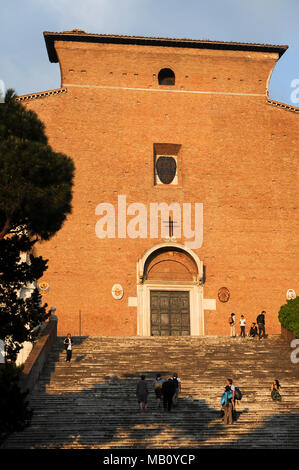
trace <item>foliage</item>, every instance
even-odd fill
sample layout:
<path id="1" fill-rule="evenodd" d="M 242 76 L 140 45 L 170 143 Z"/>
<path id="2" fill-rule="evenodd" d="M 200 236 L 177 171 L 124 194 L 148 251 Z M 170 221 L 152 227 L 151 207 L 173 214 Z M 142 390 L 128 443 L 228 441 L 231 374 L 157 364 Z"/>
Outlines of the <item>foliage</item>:
<path id="1" fill-rule="evenodd" d="M 0 364 L 0 441 L 9 432 L 21 430 L 29 422 L 31 415 L 26 399 L 26 393 L 22 393 L 18 385 L 21 370 L 13 364 L 24 342 L 34 340 L 38 326 L 47 319 L 50 313 L 46 311 L 47 304 L 41 306 L 41 296 L 36 286 L 37 281 L 47 268 L 47 261 L 34 254 L 34 245 L 39 240 L 48 240 L 60 229 L 71 209 L 74 164 L 71 158 L 61 153 L 54 152 L 48 143 L 44 125 L 33 111 L 29 110 L 19 102 L 13 90 L 7 90 L 5 101 L 0 107 L 0 339 L 5 341 L 6 355 L 6 364 Z M 30 259 L 25 261 L 21 260 L 21 253 L 26 253 Z M 21 295 L 28 287 L 31 295 L 25 296 Z"/>
<path id="2" fill-rule="evenodd" d="M 45 131 L 44 125 L 33 111 L 28 110 L 17 100 L 13 90 L 8 90 L 5 99 L 5 103 L 0 106 L 0 239 L 12 232 L 19 226 L 25 226 L 29 234 L 48 241 L 61 227 L 66 218 L 67 214 L 71 212 L 72 189 L 74 172 L 74 165 L 71 158 L 61 153 L 54 152 L 48 144 L 48 140 Z"/>
<path id="3" fill-rule="evenodd" d="M 8 363 L 4 365 L 0 363 L 0 417 L 1 415 L 0 424 L 0 441 L 5 438 L 7 434 L 16 431 L 21 431 L 31 421 L 32 411 L 28 407 L 28 403 L 26 399 L 27 392 L 21 392 L 18 384 L 21 372 L 21 369 L 13 364 Z"/>
<path id="4" fill-rule="evenodd" d="M 278 317 L 280 322 L 283 327 L 294 333 L 295 337 L 299 338 L 299 295 L 294 299 L 287 300 L 287 303 L 282 306 L 279 311 Z"/>
<path id="5" fill-rule="evenodd" d="M 35 256 L 31 253 L 29 257 L 29 263 L 25 262 L 21 262 L 20 252 L 30 252 L 35 242 L 29 239 L 27 235 L 23 233 L 17 233 L 10 237 L 0 240 L 0 338 L 5 339 L 6 347 L 6 356 L 8 360 L 15 361 L 18 353 L 22 347 L 22 343 L 26 341 L 33 341 L 37 332 L 36 328 L 44 321 L 48 318 L 50 312 L 46 312 L 47 304 L 41 305 L 41 296 L 36 286 L 36 282 L 47 268 L 47 261 L 39 257 Z M 19 295 L 26 286 L 32 286 L 32 292 L 29 298 L 23 298 Z"/>
<path id="6" fill-rule="evenodd" d="M 7 360 L 14 361 L 24 341 L 33 341 L 35 328 L 50 316 L 46 311 L 47 305 L 41 305 L 41 297 L 36 286 L 36 282 L 47 268 L 47 261 L 33 254 L 33 249 L 37 240 L 48 240 L 59 230 L 71 209 L 74 164 L 71 158 L 61 153 L 54 152 L 48 143 L 44 125 L 33 111 L 28 110 L 17 98 L 12 89 L 6 92 L 5 101 L 0 107 L 0 339 L 5 340 Z M 20 253 L 30 253 L 29 262 L 21 262 Z M 25 288 L 30 286 L 32 293 L 27 298 L 21 295 Z"/>

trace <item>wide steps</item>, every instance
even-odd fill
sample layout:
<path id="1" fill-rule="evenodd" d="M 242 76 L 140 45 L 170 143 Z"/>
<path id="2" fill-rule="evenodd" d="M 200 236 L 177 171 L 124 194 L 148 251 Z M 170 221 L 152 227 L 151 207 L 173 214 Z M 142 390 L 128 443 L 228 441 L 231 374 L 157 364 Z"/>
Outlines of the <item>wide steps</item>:
<path id="1" fill-rule="evenodd" d="M 22 432 L 11 435 L 4 444 L 4 448 L 161 448 L 181 447 L 299 448 L 299 413 L 298 366 L 291 362 L 289 345 L 283 342 L 278 335 L 263 340 L 220 337 L 158 337 L 144 338 L 128 337 L 75 338 L 72 361 L 66 364 L 62 338 L 58 338 L 50 354 L 39 381 L 30 397 L 30 404 L 34 411 L 31 425 Z M 158 371 L 165 377 L 176 371 L 182 380 L 182 391 L 177 406 L 170 413 L 158 408 L 151 382 Z M 237 419 L 232 426 L 224 426 L 219 416 L 221 395 L 223 391 L 226 377 L 232 377 L 243 392 L 243 400 L 237 404 Z M 135 394 L 136 384 L 142 373 L 146 376 L 150 390 L 148 412 L 139 412 Z M 270 386 L 275 377 L 281 381 L 283 401 L 275 404 L 270 397 Z"/>

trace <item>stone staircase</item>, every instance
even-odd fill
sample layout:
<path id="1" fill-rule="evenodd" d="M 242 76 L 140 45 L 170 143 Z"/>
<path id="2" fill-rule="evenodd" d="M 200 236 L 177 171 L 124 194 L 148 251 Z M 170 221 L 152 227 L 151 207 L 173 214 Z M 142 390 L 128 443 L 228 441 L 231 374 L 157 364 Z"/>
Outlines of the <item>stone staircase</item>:
<path id="1" fill-rule="evenodd" d="M 31 395 L 30 402 L 34 411 L 31 425 L 21 432 L 10 435 L 1 447 L 5 449 L 43 449 L 180 448 L 299 448 L 299 364 L 292 364 L 290 357 L 291 349 L 278 335 L 261 340 L 248 338 L 210 337 L 97 337 L 75 338 L 72 363 L 66 363 L 62 337 L 58 338 L 38 383 Z M 165 377 L 177 371 L 182 381 L 182 391 L 177 406 L 170 413 L 157 406 L 151 382 L 159 371 Z M 220 397 L 223 392 L 226 377 L 231 377 L 243 392 L 242 401 L 237 404 L 237 420 L 231 426 L 224 426 L 220 418 Z M 150 385 L 149 405 L 147 413 L 139 411 L 135 394 L 136 384 L 141 374 L 145 374 Z M 271 382 L 277 378 L 281 381 L 283 398 L 281 403 L 272 402 L 270 395 Z"/>

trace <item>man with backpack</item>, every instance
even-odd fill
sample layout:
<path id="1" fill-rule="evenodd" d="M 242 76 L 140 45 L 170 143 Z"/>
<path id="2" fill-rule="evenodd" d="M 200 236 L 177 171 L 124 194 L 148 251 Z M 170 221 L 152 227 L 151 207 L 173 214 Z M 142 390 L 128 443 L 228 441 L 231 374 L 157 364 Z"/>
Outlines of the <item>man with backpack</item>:
<path id="1" fill-rule="evenodd" d="M 157 374 L 157 375 L 153 382 L 154 391 L 156 396 L 157 402 L 158 407 L 160 408 L 160 404 L 162 393 L 162 388 L 163 384 L 165 381 L 162 377 L 161 379 L 161 374 Z"/>
<path id="2" fill-rule="evenodd" d="M 173 381 L 171 377 L 170 376 L 166 382 L 165 380 L 162 385 L 163 405 L 165 412 L 167 409 L 170 413 L 173 402 L 173 398 L 175 390 Z"/>
<path id="3" fill-rule="evenodd" d="M 232 413 L 233 417 L 236 417 L 236 400 L 241 400 L 242 398 L 242 394 L 239 388 L 234 386 L 233 383 L 232 379 L 228 378 L 227 380 L 226 378 L 226 386 L 230 387 L 230 389 L 232 393 Z"/>
<path id="4" fill-rule="evenodd" d="M 233 406 L 234 408 L 235 396 L 235 385 L 234 387 L 232 379 L 227 378 L 226 381 L 226 386 L 230 387 L 230 389 L 232 392 L 232 400 Z"/>
<path id="5" fill-rule="evenodd" d="M 223 394 L 222 393 L 221 401 L 221 405 L 224 412 L 223 422 L 225 425 L 229 424 L 233 424 L 233 418 L 232 414 L 233 410 L 233 404 L 232 402 L 233 394 L 231 390 L 230 386 L 227 385 Z"/>

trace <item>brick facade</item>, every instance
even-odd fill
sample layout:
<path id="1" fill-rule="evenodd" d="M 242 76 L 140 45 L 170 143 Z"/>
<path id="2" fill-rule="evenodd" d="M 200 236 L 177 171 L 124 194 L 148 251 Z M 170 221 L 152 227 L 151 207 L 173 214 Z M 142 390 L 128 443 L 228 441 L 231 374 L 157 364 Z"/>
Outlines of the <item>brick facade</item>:
<path id="1" fill-rule="evenodd" d="M 298 180 L 297 176 L 298 110 L 269 100 L 267 96 L 269 78 L 276 63 L 285 48 L 277 46 L 254 46 L 240 44 L 225 48 L 225 43 L 193 42 L 192 47 L 179 41 L 163 40 L 155 44 L 138 38 L 134 40 L 75 32 L 70 36 L 45 34 L 50 59 L 59 61 L 61 72 L 61 89 L 20 97 L 45 123 L 50 146 L 73 157 L 76 168 L 72 213 L 56 236 L 39 246 L 40 254 L 49 260 L 49 268 L 43 277 L 51 287 L 45 298 L 49 306 L 56 305 L 60 336 L 70 332 L 74 335 L 134 335 L 138 333 L 139 285 L 143 282 L 137 274 L 137 263 L 147 250 L 165 241 L 165 237 L 151 238 L 119 238 L 116 225 L 116 237 L 103 239 L 96 236 L 95 228 L 100 217 L 95 213 L 99 203 L 111 203 L 115 209 L 117 222 L 118 195 L 126 195 L 126 204 L 141 203 L 148 209 L 151 203 L 203 203 L 203 244 L 192 250 L 205 268 L 196 281 L 203 299 L 216 299 L 216 310 L 199 309 L 203 326 L 199 334 L 229 334 L 228 314 L 235 311 L 238 320 L 241 314 L 246 315 L 248 327 L 262 309 L 266 310 L 266 329 L 268 333 L 281 333 L 277 315 L 289 288 L 299 291 L 298 278 Z M 170 144 L 169 149 L 179 148 L 177 158 L 178 182 L 174 185 L 154 185 L 154 148 L 159 144 Z M 175 85 L 158 85 L 158 74 L 162 68 L 170 68 L 175 74 Z M 115 283 L 122 284 L 125 293 L 120 300 L 114 299 L 110 290 Z M 219 302 L 217 293 L 222 286 L 230 290 L 229 302 Z M 186 241 L 183 236 L 177 240 L 181 246 Z M 174 241 L 168 250 L 176 251 Z M 132 215 L 127 215 L 127 221 L 132 220 Z"/>

